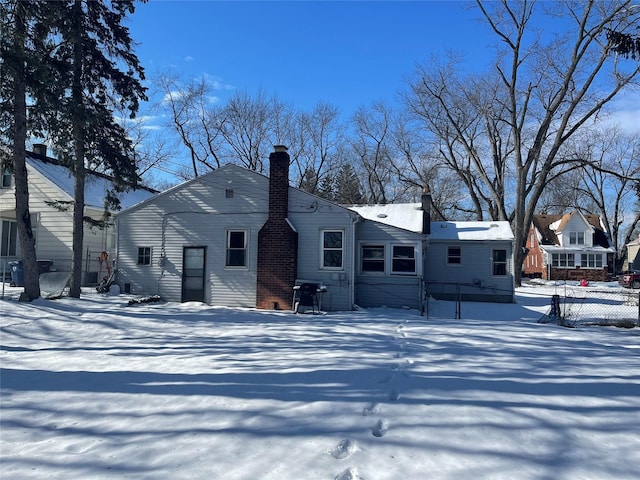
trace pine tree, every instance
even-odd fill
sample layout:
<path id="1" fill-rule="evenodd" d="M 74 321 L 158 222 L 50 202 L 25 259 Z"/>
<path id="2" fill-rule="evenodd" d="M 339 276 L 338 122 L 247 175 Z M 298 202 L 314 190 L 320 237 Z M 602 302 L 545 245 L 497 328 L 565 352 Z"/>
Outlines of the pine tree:
<path id="1" fill-rule="evenodd" d="M 87 168 L 112 174 L 120 190 L 135 186 L 138 180 L 136 166 L 133 160 L 133 147 L 124 130 L 114 117 L 114 109 L 127 110 L 133 119 L 141 100 L 145 99 L 144 72 L 132 50 L 132 42 L 128 28 L 123 25 L 123 19 L 135 10 L 133 0 L 102 2 L 86 0 L 76 0 L 61 2 L 50 2 L 57 7 L 57 20 L 52 25 L 52 30 L 61 41 L 51 58 L 62 80 L 44 101 L 56 107 L 47 124 L 48 131 L 55 145 L 60 159 L 70 167 L 75 177 L 74 195 L 72 272 L 69 296 L 79 297 L 82 278 L 84 203 L 85 180 Z M 126 67 L 126 71 L 121 70 L 120 66 Z"/>
<path id="2" fill-rule="evenodd" d="M 338 172 L 335 179 L 335 202 L 342 204 L 361 204 L 367 202 L 362 190 L 362 186 L 356 172 L 350 163 L 345 163 Z"/>
<path id="3" fill-rule="evenodd" d="M 35 240 L 29 207 L 29 195 L 26 162 L 26 139 L 29 134 L 38 135 L 42 125 L 39 106 L 33 104 L 27 105 L 27 97 L 36 98 L 51 82 L 47 75 L 48 69 L 45 61 L 48 45 L 45 25 L 49 22 L 49 2 L 11 0 L 0 2 L 0 23 L 2 34 L 0 38 L 0 97 L 1 101 L 0 120 L 1 129 L 0 142 L 1 167 L 11 169 L 14 179 L 17 229 L 23 266 L 24 292 L 29 300 L 40 296 L 39 277 L 35 248 Z"/>

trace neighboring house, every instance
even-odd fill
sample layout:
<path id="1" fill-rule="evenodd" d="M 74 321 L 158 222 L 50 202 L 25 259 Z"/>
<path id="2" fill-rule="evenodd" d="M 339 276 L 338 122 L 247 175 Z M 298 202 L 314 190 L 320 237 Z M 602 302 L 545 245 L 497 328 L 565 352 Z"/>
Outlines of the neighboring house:
<path id="1" fill-rule="evenodd" d="M 54 270 L 67 271 L 71 270 L 73 221 L 73 199 L 74 179 L 69 169 L 46 155 L 46 147 L 42 145 L 34 145 L 34 152 L 27 152 L 26 161 L 29 191 L 29 205 L 36 242 L 36 251 L 37 259 L 42 265 Z M 108 262 L 115 257 L 115 233 L 113 223 L 104 228 L 85 222 L 83 253 L 83 285 L 92 285 L 97 283 L 102 276 L 106 275 Z M 21 255 L 17 232 L 14 180 L 12 173 L 8 169 L 3 172 L 0 194 L 0 256 L 2 260 L 0 268 L 5 268 L 8 262 L 21 259 Z M 112 186 L 111 180 L 106 176 L 95 173 L 88 173 L 86 181 L 85 204 L 85 216 L 99 222 L 105 219 L 105 194 Z M 142 188 L 119 194 L 122 207 L 126 208 L 155 194 L 152 190 Z"/>
<path id="2" fill-rule="evenodd" d="M 428 196 L 423 195 L 422 203 L 351 207 L 365 217 L 379 222 L 401 227 L 416 232 L 423 232 L 427 234 L 424 257 L 424 279 L 426 293 L 438 299 L 454 299 L 459 298 L 466 301 L 513 302 L 515 290 L 513 271 L 513 243 L 514 237 L 509 223 L 505 221 L 490 221 L 430 222 L 428 213 L 430 201 Z M 430 226 L 424 228 L 428 221 Z"/>
<path id="3" fill-rule="evenodd" d="M 608 281 L 612 273 L 614 249 L 611 247 L 599 215 L 583 214 L 576 209 L 570 213 L 554 215 L 540 214 L 534 216 L 526 244 L 528 252 L 523 265 L 523 276 L 553 280 L 573 280 Z"/>
<path id="4" fill-rule="evenodd" d="M 633 270 L 640 271 L 640 234 L 637 239 L 626 244 L 627 254 L 627 260 L 626 267 L 622 269 L 626 271 Z"/>

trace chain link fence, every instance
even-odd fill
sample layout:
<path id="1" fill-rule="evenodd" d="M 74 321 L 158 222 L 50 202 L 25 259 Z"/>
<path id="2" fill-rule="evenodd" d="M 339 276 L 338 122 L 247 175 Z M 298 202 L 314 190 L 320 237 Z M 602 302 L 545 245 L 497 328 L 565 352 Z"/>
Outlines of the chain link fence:
<path id="1" fill-rule="evenodd" d="M 589 288 L 565 285 L 555 289 L 555 293 L 539 293 L 538 306 L 543 300 L 547 307 L 539 320 L 540 323 L 556 323 L 567 327 L 596 326 L 640 327 L 640 290 L 617 288 Z M 424 314 L 427 318 L 463 318 L 463 310 L 467 316 L 473 314 L 466 312 L 465 302 L 478 301 L 477 296 L 509 293 L 479 287 L 473 284 L 432 282 L 425 285 Z"/>
<path id="2" fill-rule="evenodd" d="M 606 326 L 631 327 L 640 326 L 640 292 L 635 290 L 580 289 L 567 288 L 564 295 L 552 295 L 550 310 L 541 321 L 556 322 L 562 325 L 570 327 L 587 326 Z"/>

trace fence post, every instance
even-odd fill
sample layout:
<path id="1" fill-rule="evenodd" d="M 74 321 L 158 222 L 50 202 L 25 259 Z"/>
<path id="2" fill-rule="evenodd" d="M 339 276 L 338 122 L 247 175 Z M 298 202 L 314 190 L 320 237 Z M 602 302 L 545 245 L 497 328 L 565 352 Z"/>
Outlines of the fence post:
<path id="1" fill-rule="evenodd" d="M 456 319 L 461 319 L 461 285 L 458 283 L 456 286 Z"/>

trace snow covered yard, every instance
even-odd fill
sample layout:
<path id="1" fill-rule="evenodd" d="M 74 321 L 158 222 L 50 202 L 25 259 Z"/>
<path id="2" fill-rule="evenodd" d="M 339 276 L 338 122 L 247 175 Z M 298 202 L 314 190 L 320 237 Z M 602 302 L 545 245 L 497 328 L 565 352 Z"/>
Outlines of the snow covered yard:
<path id="1" fill-rule="evenodd" d="M 127 306 L 128 296 L 101 296 L 88 291 L 82 299 L 38 300 L 28 305 L 16 302 L 12 293 L 0 303 L 1 343 L 0 477 L 4 479 L 337 479 L 341 480 L 480 479 L 636 479 L 640 472 L 640 329 L 597 327 L 570 329 L 536 322 L 548 310 L 550 293 L 543 286 L 518 289 L 518 304 L 463 304 L 463 320 L 420 317 L 417 311 L 384 309 L 311 315 L 207 307 L 200 304 L 151 303 Z"/>

